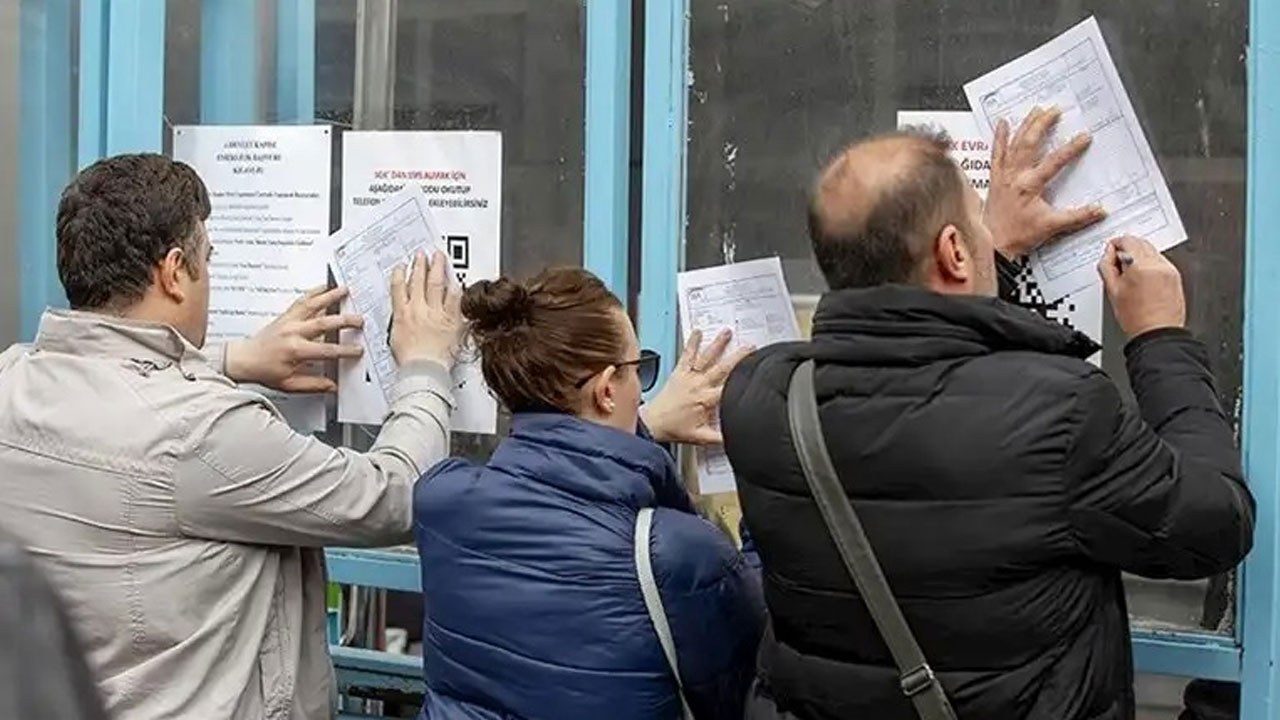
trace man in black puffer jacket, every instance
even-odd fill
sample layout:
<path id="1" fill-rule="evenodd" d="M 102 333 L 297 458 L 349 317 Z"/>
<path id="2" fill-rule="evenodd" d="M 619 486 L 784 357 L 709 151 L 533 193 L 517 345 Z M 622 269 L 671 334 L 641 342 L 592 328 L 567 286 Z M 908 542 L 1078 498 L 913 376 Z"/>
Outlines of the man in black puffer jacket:
<path id="1" fill-rule="evenodd" d="M 1230 425 L 1219 405 L 1204 348 L 1186 330 L 1181 279 L 1173 266 L 1146 241 L 1124 237 L 1111 243 L 1099 266 L 1116 318 L 1131 339 L 1125 350 L 1137 407 L 1127 404 L 1110 378 L 1084 360 L 1098 349 L 1088 338 L 994 297 L 1010 266 L 994 250 L 1017 254 L 1092 217 L 1055 212 L 1040 198 L 1045 185 L 1087 145 L 1087 138 L 1040 159 L 1039 148 L 1057 113 L 1038 112 L 1010 140 L 1004 126 L 997 134 L 987 212 L 946 154 L 946 142 L 909 135 L 880 136 L 850 147 L 823 172 L 811 197 L 810 228 L 817 260 L 831 288 L 817 308 L 812 342 L 767 347 L 738 366 L 723 393 L 722 425 L 746 520 L 761 559 L 771 625 L 761 646 L 758 685 L 749 702 L 748 719 L 907 720 L 915 718 L 883 641 L 847 575 L 810 494 L 791 444 L 785 398 L 791 373 L 804 359 L 816 359 L 816 388 L 827 445 L 902 610 L 962 720 L 1131 720 L 1134 716 L 1131 654 L 1121 570 L 1151 577 L 1201 578 L 1238 564 L 1251 546 L 1254 504 L 1242 476 Z"/>

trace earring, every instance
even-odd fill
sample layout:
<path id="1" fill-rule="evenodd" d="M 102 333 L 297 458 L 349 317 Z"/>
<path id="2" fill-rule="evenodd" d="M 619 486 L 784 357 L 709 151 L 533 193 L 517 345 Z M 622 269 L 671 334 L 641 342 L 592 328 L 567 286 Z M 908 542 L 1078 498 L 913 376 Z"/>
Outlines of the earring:
<path id="1" fill-rule="evenodd" d="M 615 402 L 611 401 L 606 401 L 605 405 L 605 409 L 609 412 L 613 412 L 615 408 Z"/>

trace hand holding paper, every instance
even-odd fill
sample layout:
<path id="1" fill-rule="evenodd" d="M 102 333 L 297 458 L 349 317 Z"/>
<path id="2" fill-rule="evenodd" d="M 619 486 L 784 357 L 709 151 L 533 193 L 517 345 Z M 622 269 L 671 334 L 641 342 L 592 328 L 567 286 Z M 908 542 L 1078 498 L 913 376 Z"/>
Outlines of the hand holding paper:
<path id="1" fill-rule="evenodd" d="M 1087 133 L 1079 133 L 1069 142 L 1047 153 L 1043 152 L 1045 141 L 1061 118 L 1061 110 L 1034 108 L 1012 135 L 1008 121 L 1003 118 L 997 122 L 991 156 L 990 184 L 985 207 L 984 219 L 999 251 L 1010 259 L 1022 258 L 1043 244 L 1060 236 L 1081 230 L 1106 218 L 1105 210 L 1097 204 L 1074 208 L 1054 208 L 1045 198 L 1046 189 L 1053 180 L 1083 155 L 1090 145 L 1091 139 Z"/>
<path id="2" fill-rule="evenodd" d="M 321 287 L 294 302 L 283 314 L 249 338 L 229 342 L 226 347 L 225 370 L 228 377 L 240 383 L 255 383 L 271 389 L 294 393 L 327 393 L 337 390 L 334 381 L 322 374 L 315 373 L 317 363 L 345 358 L 358 358 L 363 354 L 360 346 L 326 343 L 322 336 L 343 329 L 360 329 L 364 320 L 358 315 L 330 315 L 325 313 L 340 303 L 348 294 L 345 288 L 328 289 Z"/>
<path id="3" fill-rule="evenodd" d="M 731 330 L 723 329 L 706 349 L 702 349 L 703 333 L 699 330 L 692 331 L 676 367 L 658 395 L 641 409 L 641 415 L 647 428 L 657 441 L 698 445 L 722 444 L 722 438 L 717 425 L 719 407 L 724 384 L 732 370 L 741 360 L 755 350 L 752 346 L 741 347 L 726 357 L 732 334 Z"/>
<path id="4" fill-rule="evenodd" d="M 393 270 L 390 289 L 392 321 L 388 341 L 392 355 L 399 366 L 419 361 L 435 362 L 451 369 L 455 364 L 464 326 L 460 308 L 462 293 L 459 283 L 448 281 L 448 263 L 442 252 L 434 252 L 428 269 L 424 270 L 427 260 L 424 252 L 418 251 L 408 271 L 402 265 Z"/>

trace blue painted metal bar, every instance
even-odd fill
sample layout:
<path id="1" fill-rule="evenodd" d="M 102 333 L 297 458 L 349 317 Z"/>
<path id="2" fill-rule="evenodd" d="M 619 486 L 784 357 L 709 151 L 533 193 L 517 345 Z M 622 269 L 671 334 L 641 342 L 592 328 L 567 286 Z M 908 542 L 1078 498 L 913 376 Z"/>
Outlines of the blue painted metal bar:
<path id="1" fill-rule="evenodd" d="M 201 122 L 207 124 L 251 124 L 258 120 L 258 98 L 256 78 L 258 49 L 257 20 L 257 0 L 203 0 L 201 24 L 200 111 Z"/>
<path id="2" fill-rule="evenodd" d="M 107 50 L 109 43 L 107 0 L 80 0 L 78 100 L 77 168 L 83 168 L 105 155 L 107 119 L 106 115 L 107 79 Z"/>
<path id="3" fill-rule="evenodd" d="M 417 554 L 412 553 L 386 550 L 330 549 L 326 554 L 330 582 L 410 592 L 421 592 L 421 578 Z"/>
<path id="4" fill-rule="evenodd" d="M 163 145 L 163 120 L 165 36 L 165 3 L 148 0 L 111 0 L 107 11 L 110 39 L 107 50 L 106 132 L 103 153 L 109 155 L 132 152 L 161 152 Z"/>
<path id="5" fill-rule="evenodd" d="M 630 96 L 631 24 L 631 3 L 618 0 L 594 0 L 586 3 L 585 139 L 584 266 L 600 277 L 614 293 L 625 299 L 627 293 Z"/>
<path id="6" fill-rule="evenodd" d="M 1280 713 L 1277 693 L 1280 689 L 1280 577 L 1276 571 L 1280 546 L 1280 335 L 1274 326 L 1276 306 L 1280 306 L 1280 287 L 1274 280 L 1280 273 L 1280 250 L 1272 237 L 1274 228 L 1280 225 L 1280 205 L 1273 200 L 1273 189 L 1280 181 L 1280 5 L 1272 0 L 1251 0 L 1249 29 L 1248 70 L 1249 103 L 1245 304 L 1245 331 L 1243 448 L 1245 471 L 1258 504 L 1254 550 L 1244 564 L 1242 613 L 1243 649 L 1241 720 L 1274 720 Z"/>
<path id="7" fill-rule="evenodd" d="M 20 141 L 19 158 L 20 172 L 18 213 L 19 313 L 21 336 L 28 341 L 35 336 L 41 312 L 48 306 L 63 304 L 64 296 L 56 271 L 55 220 L 58 198 L 73 169 L 71 100 L 72 96 L 71 51 L 72 8 L 70 0 L 22 0 L 20 7 Z"/>
<path id="8" fill-rule="evenodd" d="M 1187 633 L 1135 630 L 1133 634 L 1133 651 L 1135 668 L 1138 672 L 1227 681 L 1239 681 L 1241 668 L 1241 650 L 1233 637 Z"/>
<path id="9" fill-rule="evenodd" d="M 283 124 L 312 124 L 315 116 L 316 13 L 315 0 L 277 0 L 276 39 L 276 94 L 277 122 Z"/>
<path id="10" fill-rule="evenodd" d="M 638 319 L 641 344 L 674 357 L 678 344 L 676 304 L 676 275 L 683 263 L 685 227 L 688 30 L 688 0 L 645 3 L 644 92 L 644 156 L 642 172 L 642 256 Z"/>

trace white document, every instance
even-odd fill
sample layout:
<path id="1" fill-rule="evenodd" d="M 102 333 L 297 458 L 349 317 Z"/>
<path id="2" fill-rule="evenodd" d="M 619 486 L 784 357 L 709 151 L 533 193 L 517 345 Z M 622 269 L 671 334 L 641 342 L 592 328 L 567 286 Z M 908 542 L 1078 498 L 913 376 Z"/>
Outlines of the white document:
<path id="1" fill-rule="evenodd" d="M 1186 231 L 1093 16 L 1037 49 L 964 86 L 982 136 L 992 138 L 997 121 L 1004 118 L 1015 130 L 1033 107 L 1057 107 L 1063 114 L 1048 143 L 1052 149 L 1065 144 L 1080 132 L 1089 131 L 1094 141 L 1086 154 L 1049 185 L 1046 196 L 1054 206 L 1064 208 L 1099 203 L 1109 212 L 1107 220 L 1035 251 L 1031 259 L 1033 272 L 1047 301 L 1054 301 L 1073 291 L 1100 282 L 1095 267 L 1109 239 L 1126 233 L 1145 237 L 1163 251 L 1186 240 Z"/>
<path id="2" fill-rule="evenodd" d="M 978 130 L 972 113 L 964 111 L 898 111 L 898 126 L 899 130 L 916 129 L 934 133 L 945 132 L 951 143 L 951 155 L 979 194 L 985 199 L 990 183 L 990 163 L 991 145 Z M 1089 285 L 1055 300 L 1047 301 L 1030 267 L 1023 267 L 1019 274 L 1016 299 L 1019 304 L 1035 311 L 1046 318 L 1086 334 L 1101 345 L 1102 341 L 1104 291 L 1100 284 Z M 1102 353 L 1096 353 L 1090 360 L 1100 366 Z"/>
<path id="3" fill-rule="evenodd" d="M 214 251 L 210 264 L 211 282 L 208 343 L 217 344 L 252 335 L 289 307 L 298 297 L 327 282 L 324 242 L 329 233 L 331 158 L 330 129 L 324 126 L 190 126 L 174 128 L 173 157 L 194 167 L 208 187 L 212 210 L 206 225 Z M 290 395 L 263 390 L 296 430 L 307 432 L 323 429 L 326 421 L 324 396 Z"/>
<path id="4" fill-rule="evenodd" d="M 790 294 L 786 285 L 780 260 L 773 257 L 679 273 L 677 280 L 678 302 L 683 336 L 688 337 L 696 330 L 702 331 L 704 348 L 724 329 L 733 330 L 733 336 L 728 352 L 732 353 L 744 346 L 763 347 L 774 343 L 800 340 L 800 333 Z M 698 448 L 698 483 L 701 494 L 732 492 L 736 489 L 733 471 L 721 447 Z"/>
<path id="5" fill-rule="evenodd" d="M 342 218 L 344 229 L 372 213 L 383 212 L 381 204 L 408 187 L 418 188 L 423 205 L 438 230 L 440 248 L 450 260 L 455 278 L 464 284 L 499 277 L 501 254 L 501 227 L 502 135 L 494 131 L 354 131 L 343 134 L 343 183 Z M 380 425 L 387 412 L 387 401 L 368 355 L 361 360 L 341 363 L 338 405 L 340 422 Z M 459 432 L 490 434 L 496 432 L 497 404 L 484 382 L 478 362 L 463 362 L 454 370 L 456 410 L 452 428 Z"/>
<path id="6" fill-rule="evenodd" d="M 409 184 L 370 212 L 362 214 L 358 222 L 345 227 L 331 238 L 334 274 L 339 283 L 350 289 L 349 310 L 362 316 L 366 325 L 360 335 L 365 351 L 363 364 L 348 363 L 340 367 L 339 384 L 375 388 L 384 408 L 388 406 L 397 378 L 397 367 L 388 342 L 392 319 L 390 285 L 393 269 L 400 264 L 409 267 L 413 257 L 420 251 L 428 255 L 446 251 L 445 241 L 428 206 L 426 197 L 416 184 Z M 477 363 L 460 362 L 453 371 L 456 407 L 451 427 L 458 432 L 493 432 L 492 398 L 487 394 L 479 408 L 469 393 L 463 392 L 478 371 Z M 450 268 L 450 282 L 456 285 L 458 281 Z"/>

